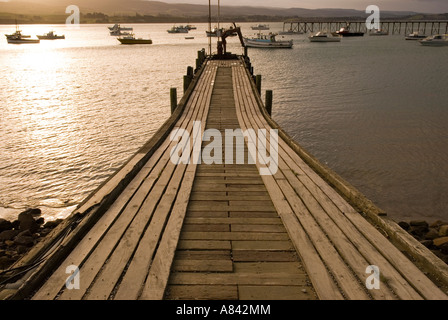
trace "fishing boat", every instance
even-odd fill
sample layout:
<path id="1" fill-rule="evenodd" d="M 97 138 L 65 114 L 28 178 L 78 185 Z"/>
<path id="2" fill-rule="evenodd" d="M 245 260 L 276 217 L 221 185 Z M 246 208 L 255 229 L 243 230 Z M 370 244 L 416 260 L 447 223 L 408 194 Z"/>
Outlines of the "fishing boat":
<path id="1" fill-rule="evenodd" d="M 65 39 L 65 35 L 58 35 L 53 32 L 55 31 L 51 31 L 43 35 L 37 35 L 37 37 L 41 40 L 50 40 Z"/>
<path id="2" fill-rule="evenodd" d="M 427 37 L 428 36 L 424 35 L 418 31 L 414 31 L 414 32 L 405 37 L 405 40 L 421 40 L 427 38 Z"/>
<path id="3" fill-rule="evenodd" d="M 343 27 L 338 31 L 331 33 L 336 36 L 339 35 L 345 37 L 359 37 L 364 36 L 364 32 L 357 32 L 351 31 L 349 25 L 345 26 L 347 27 Z"/>
<path id="4" fill-rule="evenodd" d="M 254 30 L 270 30 L 270 29 L 269 25 L 263 24 L 259 24 L 257 25 L 251 26 L 251 29 Z"/>
<path id="5" fill-rule="evenodd" d="M 31 36 L 29 35 L 23 35 L 20 30 L 18 25 L 16 21 L 16 31 L 14 33 L 10 34 L 5 34 L 5 35 L 7 39 L 12 38 L 16 38 L 18 37 L 22 39 L 27 38 L 31 38 Z"/>
<path id="6" fill-rule="evenodd" d="M 166 31 L 169 33 L 173 33 L 171 34 L 178 33 L 188 33 L 189 31 L 189 29 L 183 26 L 174 26 L 170 29 Z"/>
<path id="7" fill-rule="evenodd" d="M 123 44 L 127 45 L 142 44 L 151 44 L 153 43 L 151 39 L 135 38 L 134 34 L 131 34 L 129 35 L 117 38 L 120 43 Z"/>
<path id="8" fill-rule="evenodd" d="M 330 35 L 326 32 L 324 31 L 320 31 L 316 33 L 311 35 L 308 37 L 311 42 L 340 42 L 342 38 L 342 36 L 338 35 Z"/>
<path id="9" fill-rule="evenodd" d="M 292 48 L 293 46 L 293 40 L 282 40 L 278 41 L 276 38 L 277 34 L 271 33 L 268 35 L 258 34 L 258 36 L 254 38 L 243 38 L 243 39 L 245 46 L 255 48 Z"/>
<path id="10" fill-rule="evenodd" d="M 7 35 L 7 42 L 10 44 L 33 44 L 31 43 L 37 44 L 35 43 L 40 43 L 40 40 L 38 39 L 34 39 L 26 37 L 26 38 L 22 36 L 20 32 L 16 33 L 13 35 Z"/>
<path id="11" fill-rule="evenodd" d="M 119 24 L 115 24 L 114 26 L 110 27 L 108 27 L 110 31 L 118 30 L 127 31 L 133 31 L 133 28 L 131 27 L 123 27 Z"/>
<path id="12" fill-rule="evenodd" d="M 8 43 L 11 44 L 25 44 L 40 43 L 40 40 L 38 39 L 31 39 L 31 36 L 27 35 L 22 35 L 21 31 L 16 22 L 16 31 L 12 34 L 5 34 Z"/>
<path id="13" fill-rule="evenodd" d="M 197 27 L 189 24 L 185 26 L 186 29 L 191 30 L 196 30 L 197 28 Z"/>
<path id="14" fill-rule="evenodd" d="M 448 46 L 448 34 L 438 34 L 436 35 L 430 36 L 424 39 L 419 41 L 421 45 L 428 46 L 438 46 L 436 47 L 444 46 Z"/>
<path id="15" fill-rule="evenodd" d="M 372 29 L 369 34 L 371 36 L 380 36 L 389 35 L 389 32 L 381 29 Z"/>

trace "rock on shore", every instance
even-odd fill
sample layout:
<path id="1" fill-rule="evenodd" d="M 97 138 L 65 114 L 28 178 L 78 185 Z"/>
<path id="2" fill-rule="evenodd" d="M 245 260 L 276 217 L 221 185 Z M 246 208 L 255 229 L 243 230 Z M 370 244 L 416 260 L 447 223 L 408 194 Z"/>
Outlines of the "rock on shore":
<path id="1" fill-rule="evenodd" d="M 45 223 L 44 218 L 41 217 L 41 209 L 27 209 L 19 214 L 16 221 L 10 221 L 0 218 L 0 271 L 7 269 L 24 255 L 36 244 L 40 241 L 63 220 L 48 221 L 50 222 Z"/>
<path id="2" fill-rule="evenodd" d="M 426 247 L 429 249 L 443 261 L 448 264 L 448 221 L 444 221 L 438 220 L 430 224 L 426 221 L 422 220 L 415 220 L 408 222 L 402 221 L 398 223 L 400 226 Z"/>

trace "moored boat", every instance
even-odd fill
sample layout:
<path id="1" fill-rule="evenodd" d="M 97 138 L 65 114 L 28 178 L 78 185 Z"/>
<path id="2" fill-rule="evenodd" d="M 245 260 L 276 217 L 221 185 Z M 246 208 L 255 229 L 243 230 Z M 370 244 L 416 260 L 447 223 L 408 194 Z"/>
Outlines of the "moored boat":
<path id="1" fill-rule="evenodd" d="M 430 36 L 424 39 L 419 41 L 421 45 L 428 46 L 439 46 L 437 47 L 444 46 L 448 46 L 448 34 L 438 34 L 436 35 Z"/>
<path id="2" fill-rule="evenodd" d="M 270 29 L 269 25 L 265 24 L 260 24 L 252 26 L 251 25 L 251 29 L 254 30 L 270 30 Z"/>
<path id="3" fill-rule="evenodd" d="M 371 36 L 378 36 L 389 35 L 389 32 L 381 29 L 372 29 L 369 34 Z"/>
<path id="4" fill-rule="evenodd" d="M 173 33 L 171 34 L 178 33 L 188 33 L 189 31 L 190 30 L 186 27 L 182 26 L 174 26 L 170 29 L 166 31 L 169 33 Z"/>
<path id="5" fill-rule="evenodd" d="M 311 42 L 340 42 L 342 38 L 342 36 L 338 35 L 330 35 L 326 32 L 324 31 L 320 31 L 315 34 L 313 34 L 308 37 Z"/>
<path id="6" fill-rule="evenodd" d="M 31 36 L 27 35 L 22 35 L 21 30 L 19 30 L 19 28 L 17 24 L 16 25 L 16 31 L 12 34 L 5 34 L 8 43 L 11 44 L 33 44 L 40 43 L 40 39 L 32 39 Z"/>
<path id="7" fill-rule="evenodd" d="M 151 39 L 135 38 L 134 34 L 129 35 L 125 36 L 116 39 L 121 42 L 119 43 L 128 45 L 139 44 L 151 44 L 153 43 Z"/>
<path id="8" fill-rule="evenodd" d="M 50 40 L 65 39 L 65 35 L 58 35 L 53 32 L 55 31 L 51 31 L 43 35 L 37 35 L 37 37 L 41 40 Z"/>
<path id="9" fill-rule="evenodd" d="M 364 36 L 364 32 L 359 32 L 351 31 L 349 25 L 346 25 L 348 26 L 342 28 L 338 31 L 331 33 L 334 35 L 339 35 L 345 37 L 360 37 Z"/>
<path id="10" fill-rule="evenodd" d="M 421 40 L 426 38 L 428 36 L 424 35 L 418 31 L 415 31 L 404 38 L 407 40 Z"/>
<path id="11" fill-rule="evenodd" d="M 257 38 L 243 38 L 243 39 L 245 46 L 255 48 L 292 48 L 293 46 L 293 40 L 280 40 L 280 41 L 276 39 L 277 34 L 272 33 L 268 35 L 258 34 Z"/>
<path id="12" fill-rule="evenodd" d="M 133 28 L 131 27 L 123 27 L 119 24 L 115 24 L 114 26 L 110 27 L 108 27 L 110 31 L 118 30 L 127 31 L 133 31 Z"/>

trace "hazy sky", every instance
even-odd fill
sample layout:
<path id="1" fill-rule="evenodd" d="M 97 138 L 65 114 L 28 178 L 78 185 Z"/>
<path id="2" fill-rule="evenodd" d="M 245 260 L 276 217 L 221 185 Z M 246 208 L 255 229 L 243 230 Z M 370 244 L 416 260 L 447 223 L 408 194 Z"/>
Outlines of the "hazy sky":
<path id="1" fill-rule="evenodd" d="M 240 5 L 285 7 L 286 8 L 292 7 L 316 9 L 317 8 L 344 8 L 364 10 L 369 5 L 376 5 L 382 10 L 414 11 L 419 12 L 444 13 L 448 13 L 448 0 L 366 0 L 285 0 L 220 0 L 221 5 Z M 174 3 L 191 3 L 208 4 L 208 0 L 161 0 L 159 1 Z M 212 0 L 212 3 L 216 4 L 219 0 Z"/>

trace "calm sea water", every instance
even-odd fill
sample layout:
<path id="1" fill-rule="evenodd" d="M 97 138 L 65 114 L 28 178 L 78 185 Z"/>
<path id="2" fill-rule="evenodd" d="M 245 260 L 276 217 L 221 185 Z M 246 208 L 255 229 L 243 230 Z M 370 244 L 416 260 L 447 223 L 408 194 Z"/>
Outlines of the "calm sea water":
<path id="1" fill-rule="evenodd" d="M 197 24 L 198 29 L 189 33 L 195 40 L 185 40 L 185 34 L 172 35 L 166 32 L 172 25 L 148 25 L 132 25 L 137 36 L 144 37 L 150 35 L 155 44 L 147 46 L 124 46 L 108 34 L 107 25 L 85 25 L 78 29 L 70 29 L 63 26 L 22 26 L 23 33 L 33 35 L 45 33 L 52 29 L 66 36 L 66 40 L 44 41 L 36 45 L 7 45 L 5 37 L 0 42 L 0 216 L 13 219 L 20 210 L 27 207 L 41 207 L 47 219 L 65 216 L 149 139 L 169 116 L 169 87 L 176 87 L 182 92 L 182 79 L 188 65 L 194 65 L 198 50 L 207 47 L 206 24 Z M 294 48 L 290 50 L 274 50 L 252 49 L 249 53 L 256 73 L 263 75 L 263 89 L 274 90 L 274 119 L 305 148 L 355 186 L 396 219 L 424 218 L 429 220 L 448 219 L 448 65 L 448 48 L 427 48 L 398 35 L 382 37 L 345 38 L 341 43 L 310 43 L 304 35 L 294 35 Z M 236 53 L 242 52 L 237 39 L 230 39 L 229 50 Z M 0 26 L 0 34 L 14 32 L 14 26 Z M 253 34 L 249 24 L 242 24 L 245 35 Z M 271 24 L 271 31 L 281 30 L 283 24 Z"/>

